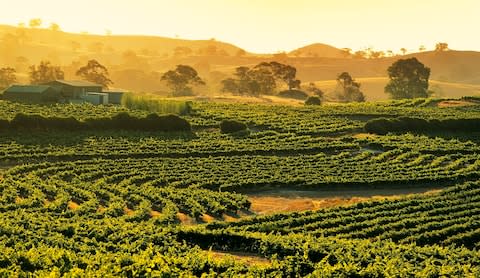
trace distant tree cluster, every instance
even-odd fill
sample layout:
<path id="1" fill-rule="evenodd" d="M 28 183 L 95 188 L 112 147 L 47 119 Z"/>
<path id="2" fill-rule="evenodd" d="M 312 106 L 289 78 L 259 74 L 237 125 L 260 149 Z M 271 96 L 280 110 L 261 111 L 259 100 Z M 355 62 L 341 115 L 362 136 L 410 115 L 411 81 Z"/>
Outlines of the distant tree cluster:
<path id="1" fill-rule="evenodd" d="M 435 51 L 440 52 L 448 51 L 449 49 L 448 43 L 442 42 L 438 43 L 437 43 L 435 47 Z"/>
<path id="2" fill-rule="evenodd" d="M 64 73 L 59 66 L 54 66 L 48 61 L 41 61 L 38 66 L 34 65 L 30 66 L 30 70 L 29 75 L 31 84 L 40 84 L 45 83 L 56 80 L 64 80 Z"/>
<path id="3" fill-rule="evenodd" d="M 4 68 L 0 68 L 0 89 L 4 89 L 6 88 L 17 81 L 16 74 L 16 70 L 10 67 L 6 67 Z"/>
<path id="4" fill-rule="evenodd" d="M 407 59 L 401 59 L 392 64 L 388 69 L 388 75 L 390 79 L 389 83 L 385 86 L 385 92 L 391 95 L 392 99 L 415 98 L 424 98 L 429 96 L 428 87 L 428 82 L 430 74 L 430 68 L 426 67 L 414 57 Z"/>
<path id="5" fill-rule="evenodd" d="M 76 75 L 81 77 L 85 80 L 98 84 L 102 85 L 103 88 L 108 88 L 109 85 L 113 84 L 112 80 L 110 79 L 109 78 L 109 74 L 107 68 L 101 64 L 96 60 L 89 60 L 87 64 L 77 70 Z"/>
<path id="6" fill-rule="evenodd" d="M 339 90 L 337 90 L 337 96 L 340 101 L 345 102 L 365 102 L 365 97 L 363 93 L 360 89 L 361 85 L 358 81 L 357 83 L 348 72 L 344 72 L 339 74 L 336 80 L 337 80 Z"/>
<path id="7" fill-rule="evenodd" d="M 177 65 L 176 70 L 170 70 L 162 75 L 161 80 L 166 82 L 167 86 L 171 88 L 173 96 L 184 96 L 193 94 L 192 85 L 205 85 L 205 83 L 198 75 L 196 70 L 190 66 L 186 65 Z"/>
<path id="8" fill-rule="evenodd" d="M 222 91 L 229 92 L 240 95 L 246 95 L 257 96 L 261 94 L 270 94 L 274 92 L 277 87 L 277 80 L 285 83 L 289 90 L 300 89 L 301 80 L 296 79 L 296 68 L 292 66 L 283 64 L 276 62 L 263 62 L 250 69 L 244 66 L 236 68 L 233 78 L 228 78 L 221 81 L 223 86 Z"/>
<path id="9" fill-rule="evenodd" d="M 324 97 L 324 92 L 315 85 L 315 83 L 311 82 L 303 89 L 306 91 L 310 93 L 315 96 L 319 97 L 320 99 Z"/>

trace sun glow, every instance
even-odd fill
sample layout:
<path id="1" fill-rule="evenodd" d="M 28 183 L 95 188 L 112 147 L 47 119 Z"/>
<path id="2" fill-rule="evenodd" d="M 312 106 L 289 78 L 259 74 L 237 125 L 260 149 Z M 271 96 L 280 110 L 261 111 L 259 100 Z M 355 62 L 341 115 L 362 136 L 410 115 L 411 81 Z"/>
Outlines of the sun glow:
<path id="1" fill-rule="evenodd" d="M 235 44 L 249 51 L 269 53 L 281 51 L 288 51 L 315 42 L 327 43 L 335 46 L 356 49 L 371 47 L 376 49 L 397 51 L 401 48 L 416 50 L 423 44 L 430 50 L 438 41 L 446 41 L 454 49 L 480 50 L 480 40 L 467 34 L 476 26 L 480 26 L 480 17 L 476 14 L 480 8 L 480 2 L 476 0 L 438 1 L 431 0 L 421 1 L 412 0 L 394 1 L 372 0 L 359 1 L 353 0 L 334 1 L 302 0 L 293 1 L 279 0 L 248 1 L 232 0 L 179 0 L 173 1 L 139 0 L 134 2 L 123 0 L 92 0 L 76 1 L 46 0 L 42 1 L 19 0 L 8 3 L 8 10 L 3 8 L 0 23 L 15 25 L 21 22 L 27 23 L 32 18 L 42 18 L 44 28 L 52 22 L 58 23 L 62 30 L 70 32 L 88 32 L 94 34 L 106 34 L 109 30 L 114 34 L 132 34 L 155 35 L 188 39 L 208 39 L 213 38 Z"/>

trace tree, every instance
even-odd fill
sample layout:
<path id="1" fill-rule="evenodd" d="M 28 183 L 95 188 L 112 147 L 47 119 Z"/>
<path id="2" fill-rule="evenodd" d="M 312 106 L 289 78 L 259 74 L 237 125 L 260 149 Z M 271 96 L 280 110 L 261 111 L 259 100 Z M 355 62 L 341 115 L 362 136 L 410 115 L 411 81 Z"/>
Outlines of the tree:
<path id="1" fill-rule="evenodd" d="M 77 70 L 76 75 L 79 76 L 85 80 L 98 84 L 102 85 L 103 88 L 108 88 L 109 85 L 113 84 L 112 80 L 108 78 L 110 77 L 107 68 L 94 59 L 88 61 L 87 65 L 82 67 Z"/>
<path id="2" fill-rule="evenodd" d="M 0 89 L 4 89 L 6 88 L 17 81 L 15 73 L 16 73 L 16 70 L 10 67 L 5 67 L 7 68 L 0 68 Z"/>
<path id="3" fill-rule="evenodd" d="M 356 51 L 353 56 L 354 58 L 358 59 L 365 58 L 367 57 L 367 53 L 365 51 L 361 50 L 357 51 Z"/>
<path id="4" fill-rule="evenodd" d="M 321 101 L 320 97 L 316 96 L 312 96 L 308 97 L 305 101 L 305 105 L 321 105 Z"/>
<path id="5" fill-rule="evenodd" d="M 422 52 L 426 50 L 426 47 L 423 45 L 422 44 L 419 48 L 419 51 Z"/>
<path id="6" fill-rule="evenodd" d="M 301 81 L 296 78 L 296 68 L 292 66 L 279 63 L 274 61 L 269 63 L 263 62 L 254 67 L 257 68 L 262 68 L 266 71 L 270 71 L 274 78 L 283 81 L 288 86 L 289 90 L 296 89 L 300 88 Z"/>
<path id="7" fill-rule="evenodd" d="M 438 52 L 442 52 L 447 51 L 449 50 L 448 43 L 440 42 L 441 43 L 437 43 L 435 47 L 435 51 Z"/>
<path id="8" fill-rule="evenodd" d="M 29 23 L 30 28 L 36 28 L 42 25 L 42 20 L 39 18 L 34 18 L 30 20 Z"/>
<path id="9" fill-rule="evenodd" d="M 243 66 L 236 68 L 234 75 L 237 78 L 230 78 L 226 79 L 221 82 L 223 86 L 222 91 L 228 91 L 233 93 L 242 95 L 245 94 L 256 96 L 262 93 L 266 94 L 273 93 L 277 87 L 277 80 L 283 81 L 288 86 L 289 90 L 300 89 L 301 81 L 296 78 L 296 69 L 292 66 L 279 63 L 274 61 L 275 62 L 264 62 L 260 63 L 251 69 Z"/>
<path id="10" fill-rule="evenodd" d="M 64 73 L 60 68 L 59 66 L 55 66 L 51 65 L 49 61 L 42 61 L 41 60 L 40 65 L 36 66 L 34 65 L 30 66 L 30 73 L 29 71 L 30 82 L 33 84 L 38 84 L 45 83 L 56 80 L 63 80 L 64 78 Z"/>
<path id="11" fill-rule="evenodd" d="M 168 87 L 170 87 L 174 96 L 191 95 L 192 93 L 192 89 L 189 85 L 205 85 L 205 83 L 198 75 L 197 71 L 193 68 L 187 65 L 177 65 L 175 70 L 170 70 L 163 74 L 161 80 L 166 82 Z"/>
<path id="12" fill-rule="evenodd" d="M 407 49 L 405 48 L 401 48 L 400 50 L 402 53 L 402 55 L 405 55 L 407 51 Z"/>
<path id="13" fill-rule="evenodd" d="M 324 94 L 325 93 L 314 84 L 316 83 L 310 82 L 306 88 L 304 89 L 308 92 L 309 92 L 314 95 L 320 97 L 318 98 L 323 98 Z"/>
<path id="14" fill-rule="evenodd" d="M 56 32 L 60 31 L 60 26 L 56 23 L 54 23 L 52 22 L 49 27 L 50 30 Z"/>
<path id="15" fill-rule="evenodd" d="M 365 97 L 363 93 L 360 89 L 361 84 L 355 81 L 352 77 L 348 72 L 344 72 L 339 74 L 337 78 L 337 82 L 339 87 L 340 87 L 340 91 L 338 95 L 339 100 L 345 102 L 365 102 Z"/>
<path id="16" fill-rule="evenodd" d="M 341 51 L 342 54 L 345 58 L 353 56 L 352 55 L 352 49 L 348 48 L 342 48 Z"/>
<path id="17" fill-rule="evenodd" d="M 227 92 L 238 93 L 239 91 L 239 86 L 237 80 L 236 80 L 233 78 L 228 78 L 221 81 L 222 87 L 221 91 L 223 92 Z"/>
<path id="18" fill-rule="evenodd" d="M 388 69 L 388 73 L 390 80 L 385 88 L 385 92 L 390 94 L 393 99 L 412 98 L 421 98 L 428 97 L 428 81 L 430 74 L 430 68 L 426 67 L 414 57 L 407 59 L 401 59 L 392 64 Z"/>

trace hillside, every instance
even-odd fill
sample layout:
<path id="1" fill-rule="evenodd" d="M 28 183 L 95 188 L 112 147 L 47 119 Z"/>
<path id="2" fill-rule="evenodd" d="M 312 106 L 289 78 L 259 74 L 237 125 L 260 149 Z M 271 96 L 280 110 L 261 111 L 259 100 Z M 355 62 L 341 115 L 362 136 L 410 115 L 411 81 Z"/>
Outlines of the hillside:
<path id="1" fill-rule="evenodd" d="M 466 95 L 480 95 L 480 84 L 455 83 L 438 81 L 439 80 L 430 80 L 430 85 L 429 89 L 435 93 L 431 97 L 438 97 L 459 98 Z M 371 101 L 384 100 L 390 97 L 383 91 L 388 81 L 388 77 L 366 77 L 364 78 L 355 78 L 361 85 L 362 90 L 366 97 L 367 101 Z M 328 95 L 333 93 L 337 85 L 336 80 L 325 80 L 313 82 Z"/>
<path id="2" fill-rule="evenodd" d="M 296 57 L 315 57 L 336 58 L 345 58 L 350 55 L 339 49 L 329 45 L 318 43 L 314 44 L 308 45 L 289 52 L 288 55 Z"/>
<path id="3" fill-rule="evenodd" d="M 207 80 L 208 85 L 197 89 L 197 93 L 204 95 L 218 94 L 221 79 L 228 78 L 237 66 L 253 66 L 264 61 L 275 60 L 295 66 L 297 70 L 297 76 L 304 82 L 320 81 L 321 85 L 329 80 L 334 80 L 339 73 L 346 71 L 361 82 L 368 100 L 385 99 L 383 92 L 387 67 L 400 58 L 416 57 L 432 70 L 431 77 L 433 86 L 438 86 L 435 91 L 441 92 L 441 97 L 456 97 L 466 94 L 470 95 L 477 94 L 480 83 L 480 52 L 466 51 L 426 52 L 376 59 L 356 59 L 345 56 L 345 52 L 337 48 L 319 43 L 299 48 L 285 55 L 249 53 L 234 45 L 214 40 L 188 40 L 149 36 L 105 35 L 75 34 L 44 29 L 19 28 L 0 24 L 0 66 L 10 66 L 16 68 L 20 82 L 28 82 L 28 67 L 42 60 L 49 60 L 54 64 L 61 65 L 67 78 L 75 78 L 75 71 L 90 59 L 96 59 L 108 68 L 115 87 L 141 92 L 150 92 L 167 95 L 167 90 L 160 81 L 161 74 L 179 64 L 186 64 L 195 67 L 201 76 Z M 326 90 L 330 90 L 331 85 L 325 85 Z"/>

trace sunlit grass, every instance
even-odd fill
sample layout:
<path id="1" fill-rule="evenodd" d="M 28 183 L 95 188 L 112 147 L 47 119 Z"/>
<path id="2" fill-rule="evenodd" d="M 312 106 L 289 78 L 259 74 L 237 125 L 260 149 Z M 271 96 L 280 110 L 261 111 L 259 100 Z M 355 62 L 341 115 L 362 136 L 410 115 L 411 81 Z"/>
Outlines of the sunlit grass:
<path id="1" fill-rule="evenodd" d="M 135 95 L 131 93 L 126 93 L 122 98 L 122 105 L 130 109 L 143 110 L 160 114 L 171 114 L 184 115 L 188 114 L 191 110 L 191 102 L 187 101 L 173 100 L 169 100 L 151 97 L 145 96 Z"/>

